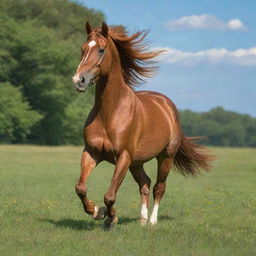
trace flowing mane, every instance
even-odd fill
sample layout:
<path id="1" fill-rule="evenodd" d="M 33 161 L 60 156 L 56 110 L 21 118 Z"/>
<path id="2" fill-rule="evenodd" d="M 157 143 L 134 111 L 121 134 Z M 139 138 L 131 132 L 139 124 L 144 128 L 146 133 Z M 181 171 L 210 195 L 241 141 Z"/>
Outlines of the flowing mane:
<path id="1" fill-rule="evenodd" d="M 128 37 L 125 27 L 121 26 L 110 27 L 109 34 L 115 45 L 118 51 L 121 63 L 122 72 L 124 80 L 127 84 L 133 86 L 137 86 L 144 81 L 143 77 L 152 77 L 152 76 L 158 68 L 155 64 L 156 62 L 153 60 L 151 60 L 163 52 L 163 50 L 148 51 L 148 42 L 143 41 L 149 32 L 144 30 L 136 33 Z"/>

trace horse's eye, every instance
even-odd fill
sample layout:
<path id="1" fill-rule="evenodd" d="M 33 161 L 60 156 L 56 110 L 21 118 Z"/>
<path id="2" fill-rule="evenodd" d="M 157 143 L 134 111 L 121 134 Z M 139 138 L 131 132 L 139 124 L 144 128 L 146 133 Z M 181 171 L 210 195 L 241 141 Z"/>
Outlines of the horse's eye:
<path id="1" fill-rule="evenodd" d="M 104 53 L 104 49 L 102 48 L 101 47 L 98 51 L 98 53 L 103 54 Z"/>

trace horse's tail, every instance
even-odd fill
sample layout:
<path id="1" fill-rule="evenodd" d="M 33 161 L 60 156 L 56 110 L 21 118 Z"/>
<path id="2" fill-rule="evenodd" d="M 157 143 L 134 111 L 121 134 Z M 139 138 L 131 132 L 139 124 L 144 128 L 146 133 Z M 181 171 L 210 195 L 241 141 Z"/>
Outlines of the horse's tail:
<path id="1" fill-rule="evenodd" d="M 203 139 L 200 137 L 183 137 L 180 147 L 177 152 L 174 161 L 174 168 L 179 172 L 184 175 L 184 176 L 189 174 L 191 175 L 195 175 L 199 174 L 202 170 L 208 171 L 209 170 L 211 166 L 209 162 L 213 160 L 214 160 L 214 156 L 210 155 L 209 152 L 206 147 L 203 146 L 196 143 L 196 141 Z"/>

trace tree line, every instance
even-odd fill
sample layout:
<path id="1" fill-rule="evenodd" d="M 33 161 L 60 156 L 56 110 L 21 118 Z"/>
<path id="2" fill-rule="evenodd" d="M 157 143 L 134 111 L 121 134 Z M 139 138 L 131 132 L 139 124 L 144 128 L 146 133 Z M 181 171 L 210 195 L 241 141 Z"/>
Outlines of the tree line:
<path id="1" fill-rule="evenodd" d="M 193 112 L 189 110 L 181 111 L 180 112 L 181 121 L 184 133 L 190 136 L 203 136 L 207 139 L 203 142 L 210 145 L 219 146 L 242 146 L 256 147 L 256 119 L 246 114 L 242 114 L 231 111 L 226 111 L 221 107 L 217 107 L 207 112 L 203 113 L 199 113 Z"/>
<path id="2" fill-rule="evenodd" d="M 0 109 L 0 143 L 24 143 L 53 145 L 72 144 L 82 144 L 82 128 L 89 110 L 93 102 L 93 87 L 85 94 L 77 93 L 72 87 L 71 78 L 78 64 L 80 56 L 80 47 L 86 38 L 84 27 L 85 21 L 89 20 L 93 26 L 99 26 L 105 18 L 103 13 L 85 7 L 75 2 L 64 0 L 0 0 L 0 7 Z M 216 108 L 206 113 L 196 113 L 188 110 L 180 112 L 183 129 L 186 135 L 195 136 L 208 136 L 207 144 L 214 145 L 237 146 L 256 146 L 256 119 L 249 116 L 227 111 L 221 108 Z"/>

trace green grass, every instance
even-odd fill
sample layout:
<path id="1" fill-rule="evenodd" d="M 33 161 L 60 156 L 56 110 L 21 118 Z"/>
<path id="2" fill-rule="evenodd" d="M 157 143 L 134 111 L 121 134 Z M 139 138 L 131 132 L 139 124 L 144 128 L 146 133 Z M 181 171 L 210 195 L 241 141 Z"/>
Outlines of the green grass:
<path id="1" fill-rule="evenodd" d="M 197 178 L 185 178 L 172 172 L 168 179 L 167 191 L 160 207 L 158 226 L 153 227 L 139 227 L 140 199 L 137 186 L 128 172 L 120 189 L 116 205 L 120 222 L 117 227 L 109 231 L 104 230 L 102 221 L 96 222 L 84 214 L 80 201 L 75 194 L 74 187 L 79 174 L 80 158 L 82 147 L 48 147 L 26 146 L 0 146 L 0 256 L 43 255 L 73 256 L 80 255 L 165 255 L 226 255 L 256 255 L 256 149 L 248 149 L 212 148 L 218 158 L 215 162 L 212 172 Z M 88 195 L 99 205 L 103 205 L 103 196 L 110 182 L 113 166 L 103 162 L 91 175 L 88 182 Z M 155 168 L 156 163 L 152 161 L 146 165 L 146 170 L 154 182 L 156 173 Z"/>

